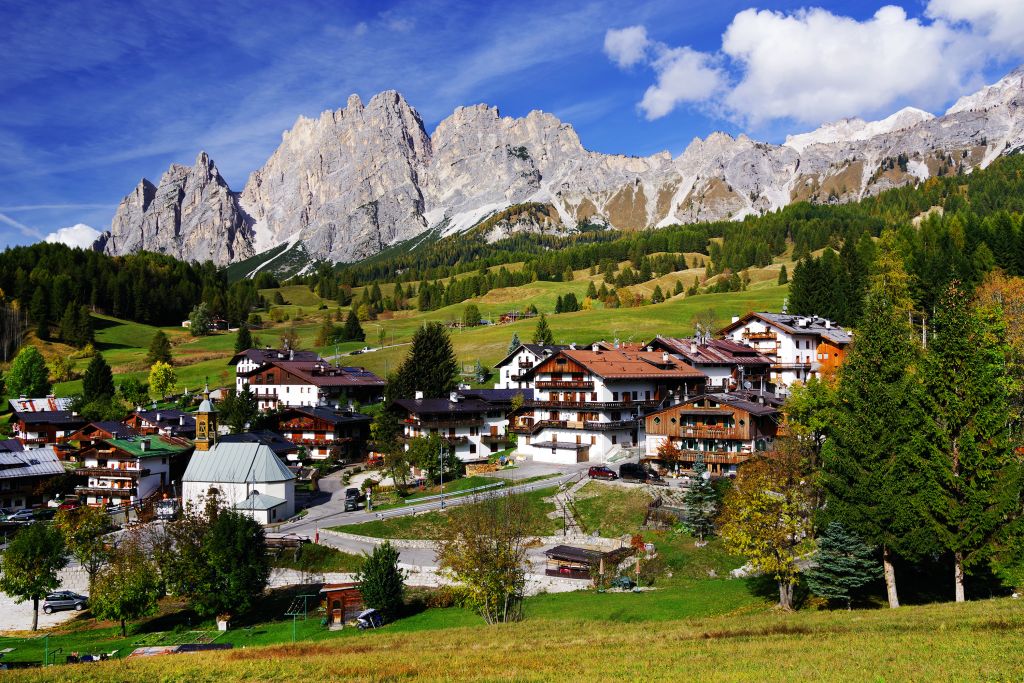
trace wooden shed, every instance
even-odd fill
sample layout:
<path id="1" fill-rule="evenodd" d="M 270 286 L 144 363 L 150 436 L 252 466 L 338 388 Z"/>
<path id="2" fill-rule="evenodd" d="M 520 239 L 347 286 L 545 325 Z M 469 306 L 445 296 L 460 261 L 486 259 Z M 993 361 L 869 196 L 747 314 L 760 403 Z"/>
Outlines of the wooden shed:
<path id="1" fill-rule="evenodd" d="M 327 615 L 328 626 L 332 628 L 340 628 L 347 622 L 354 620 L 364 608 L 363 600 L 358 583 L 340 583 L 338 584 L 326 584 L 322 587 L 320 592 Z"/>

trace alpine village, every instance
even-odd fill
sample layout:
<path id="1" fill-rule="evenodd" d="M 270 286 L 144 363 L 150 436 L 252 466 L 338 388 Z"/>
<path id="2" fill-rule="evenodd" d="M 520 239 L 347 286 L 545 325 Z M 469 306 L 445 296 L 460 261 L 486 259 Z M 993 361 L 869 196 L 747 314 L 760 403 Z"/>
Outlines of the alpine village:
<path id="1" fill-rule="evenodd" d="M 545 112 L 505 118 L 487 104 L 422 115 L 395 90 L 318 113 L 296 103 L 288 115 L 304 112 L 237 192 L 205 151 L 122 194 L 108 229 L 86 238 L 8 239 L 0 260 L 0 666 L 9 680 L 574 680 L 843 681 L 1020 680 L 1024 675 L 1024 128 L 1024 66 L 980 81 L 937 115 L 909 107 L 881 120 L 845 119 L 771 143 L 719 132 L 654 156 L 622 156 L 586 150 L 572 126 Z M 602 32 L 607 66 L 621 80 L 653 68 L 659 93 L 671 86 L 665 60 L 682 60 L 648 25 Z M 736 14 L 726 38 L 763 14 L 802 25 L 835 9 Z M 921 30 L 982 31 L 938 12 L 935 0 L 916 23 Z M 655 125 L 650 89 L 628 126 Z M 727 61 L 745 80 L 718 101 L 733 106 L 755 72 Z M 871 20 L 841 19 L 871 32 L 888 6 Z"/>

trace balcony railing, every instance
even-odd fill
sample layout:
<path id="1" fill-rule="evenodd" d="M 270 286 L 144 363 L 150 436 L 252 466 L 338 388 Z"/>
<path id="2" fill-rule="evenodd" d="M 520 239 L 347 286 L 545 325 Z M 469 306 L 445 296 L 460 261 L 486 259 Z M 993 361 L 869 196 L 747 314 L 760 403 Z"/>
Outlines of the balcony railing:
<path id="1" fill-rule="evenodd" d="M 764 340 L 776 340 L 777 337 L 776 333 L 769 331 L 759 332 L 745 331 L 742 336 L 747 339 Z"/>
<path id="2" fill-rule="evenodd" d="M 795 370 L 809 370 L 814 362 L 809 361 L 807 362 L 779 363 L 772 364 L 771 369 L 776 371 Z"/>
<path id="3" fill-rule="evenodd" d="M 627 409 L 631 407 L 650 407 L 657 406 L 662 400 L 653 398 L 627 401 L 612 401 L 608 402 L 568 400 L 529 400 L 524 402 L 524 406 L 530 408 L 579 408 L 592 410 L 615 409 Z"/>
<path id="4" fill-rule="evenodd" d="M 519 361 L 518 363 L 518 367 L 522 369 L 531 369 L 534 365 L 534 363 L 527 361 Z"/>
<path id="5" fill-rule="evenodd" d="M 125 478 L 136 479 L 140 477 L 146 476 L 150 473 L 150 469 L 125 469 L 106 467 L 82 467 L 74 470 L 74 473 L 90 477 L 117 478 Z"/>
<path id="6" fill-rule="evenodd" d="M 594 382 L 582 380 L 549 380 L 547 381 L 536 381 L 535 388 L 540 390 L 561 389 L 571 389 L 594 390 Z"/>
<path id="7" fill-rule="evenodd" d="M 588 430 L 599 431 L 608 431 L 630 429 L 634 428 L 638 425 L 636 420 L 620 420 L 616 421 L 609 421 L 605 422 L 597 421 L 585 421 L 584 428 Z"/>
<path id="8" fill-rule="evenodd" d="M 509 436 L 506 434 L 488 434 L 490 433 L 481 435 L 480 439 L 482 443 L 491 444 L 501 444 L 505 443 L 509 440 Z"/>
<path id="9" fill-rule="evenodd" d="M 137 488 L 133 487 L 120 488 L 97 486 L 80 486 L 75 489 L 79 495 L 87 495 L 109 497 L 128 498 L 137 496 Z"/>
<path id="10" fill-rule="evenodd" d="M 563 420 L 540 420 L 533 422 L 521 422 L 510 426 L 509 431 L 519 434 L 534 434 L 545 428 L 568 428 L 568 422 Z"/>
<path id="11" fill-rule="evenodd" d="M 444 429 L 451 428 L 480 426 L 484 423 L 482 418 L 461 418 L 459 419 L 424 419 L 416 420 L 408 419 L 404 421 L 405 424 L 418 427 L 422 429 Z"/>
<path id="12" fill-rule="evenodd" d="M 755 454 L 751 452 L 703 451 L 681 450 L 678 458 L 672 460 L 690 461 L 694 461 L 699 453 L 703 456 L 705 463 L 726 464 L 739 464 L 746 461 Z M 667 460 L 659 455 L 653 458 L 660 460 Z"/>
<path id="13" fill-rule="evenodd" d="M 748 438 L 740 429 L 731 428 L 719 428 L 703 426 L 695 426 L 679 425 L 676 430 L 679 437 L 690 438 L 721 439 L 735 440 Z"/>

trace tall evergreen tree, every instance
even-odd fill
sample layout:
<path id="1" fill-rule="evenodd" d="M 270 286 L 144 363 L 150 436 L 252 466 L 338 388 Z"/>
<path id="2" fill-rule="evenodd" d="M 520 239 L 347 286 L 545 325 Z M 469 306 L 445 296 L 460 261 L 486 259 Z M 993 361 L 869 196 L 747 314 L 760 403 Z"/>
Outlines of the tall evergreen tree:
<path id="1" fill-rule="evenodd" d="M 965 600 L 964 573 L 988 559 L 997 535 L 1020 513 L 1022 497 L 1022 469 L 1009 438 L 1010 417 L 1009 377 L 1004 370 L 1009 350 L 1005 340 L 1005 327 L 997 313 L 973 311 L 968 294 L 958 281 L 952 283 L 936 309 L 933 337 L 921 364 L 926 400 L 927 449 L 930 468 L 929 512 L 936 532 L 945 549 L 952 553 L 954 562 L 954 592 L 957 603 Z"/>
<path id="2" fill-rule="evenodd" d="M 30 317 L 35 327 L 36 334 L 39 339 L 46 340 L 49 336 L 49 327 L 48 322 L 49 306 L 46 286 L 36 286 L 34 290 L 29 308 Z"/>
<path id="3" fill-rule="evenodd" d="M 381 610 L 391 618 L 395 618 L 401 610 L 403 603 L 406 573 L 399 566 L 399 551 L 386 541 L 374 548 L 372 554 L 366 555 L 356 578 L 360 585 L 360 591 L 366 606 Z"/>
<path id="4" fill-rule="evenodd" d="M 158 329 L 151 339 L 146 359 L 147 364 L 152 365 L 158 362 L 172 364 L 171 345 L 166 335 L 163 331 Z"/>
<path id="5" fill-rule="evenodd" d="M 538 318 L 533 337 L 533 344 L 550 345 L 554 344 L 554 339 L 553 334 L 547 322 L 545 314 L 541 313 Z"/>
<path id="6" fill-rule="evenodd" d="M 827 494 L 826 514 L 870 544 L 882 547 L 889 606 L 899 607 L 893 553 L 912 558 L 934 548 L 933 536 L 921 516 L 919 495 L 923 488 L 921 455 L 923 420 L 919 383 L 911 370 L 918 354 L 907 315 L 911 305 L 907 292 L 907 278 L 898 255 L 891 249 L 881 260 L 867 300 L 863 320 L 849 354 L 840 371 L 837 406 L 831 436 L 824 444 L 822 482 Z"/>
<path id="7" fill-rule="evenodd" d="M 248 326 L 245 322 L 242 322 L 239 327 L 236 337 L 234 347 L 234 351 L 236 354 L 244 351 L 252 347 L 253 343 L 252 336 Z"/>
<path id="8" fill-rule="evenodd" d="M 361 325 L 356 311 L 350 309 L 343 328 L 342 338 L 349 341 L 365 341 L 365 333 Z"/>
<path id="9" fill-rule="evenodd" d="M 110 399 L 115 395 L 115 388 L 111 368 L 100 353 L 95 353 L 89 363 L 83 378 L 83 403 L 88 404 L 99 400 Z"/>
<path id="10" fill-rule="evenodd" d="M 784 285 L 788 283 L 788 272 L 785 264 L 783 264 L 780 270 L 777 283 L 779 285 Z"/>
<path id="11" fill-rule="evenodd" d="M 445 396 L 457 387 L 456 377 L 459 368 L 449 335 L 443 324 L 435 321 L 421 326 L 413 336 L 410 352 L 389 382 L 388 393 L 389 400 L 400 398 L 412 398 L 417 391 L 422 391 L 425 398 L 437 398 Z"/>
<path id="12" fill-rule="evenodd" d="M 517 333 L 514 333 L 509 345 L 507 354 L 512 354 L 521 344 L 520 340 Z"/>
<path id="13" fill-rule="evenodd" d="M 698 452 L 693 468 L 694 476 L 685 496 L 686 511 L 686 521 L 692 531 L 699 539 L 703 543 L 706 537 L 713 535 L 717 496 L 710 482 L 710 477 L 704 459 L 703 454 Z"/>
<path id="14" fill-rule="evenodd" d="M 806 582 L 812 593 L 827 600 L 845 603 L 847 610 L 851 608 L 852 601 L 860 596 L 864 588 L 880 578 L 881 574 L 875 549 L 866 544 L 855 535 L 849 532 L 839 522 L 830 522 L 818 539 L 818 548 L 815 558 L 815 565 L 805 573 Z"/>

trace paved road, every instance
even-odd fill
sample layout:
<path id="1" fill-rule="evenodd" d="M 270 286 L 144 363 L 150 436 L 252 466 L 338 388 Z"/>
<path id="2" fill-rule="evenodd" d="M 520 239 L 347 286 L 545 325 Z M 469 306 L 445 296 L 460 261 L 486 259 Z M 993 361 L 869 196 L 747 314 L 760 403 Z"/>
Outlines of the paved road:
<path id="1" fill-rule="evenodd" d="M 313 537 L 319 528 L 367 522 L 389 517 L 412 515 L 440 508 L 440 500 L 378 512 L 354 511 L 344 512 L 344 486 L 341 481 L 341 472 L 320 480 L 321 491 L 330 495 L 329 499 L 308 509 L 306 516 L 299 520 L 282 524 L 274 533 L 289 534 Z M 509 483 L 496 493 L 490 492 L 445 499 L 445 507 L 459 505 L 490 495 L 499 495 L 510 492 L 525 492 L 558 485 L 567 481 L 578 474 L 587 464 L 559 467 L 543 464 L 526 463 L 520 468 L 493 473 L 494 475 L 508 479 Z M 553 473 L 559 476 L 524 484 L 515 484 L 516 480 Z"/>

